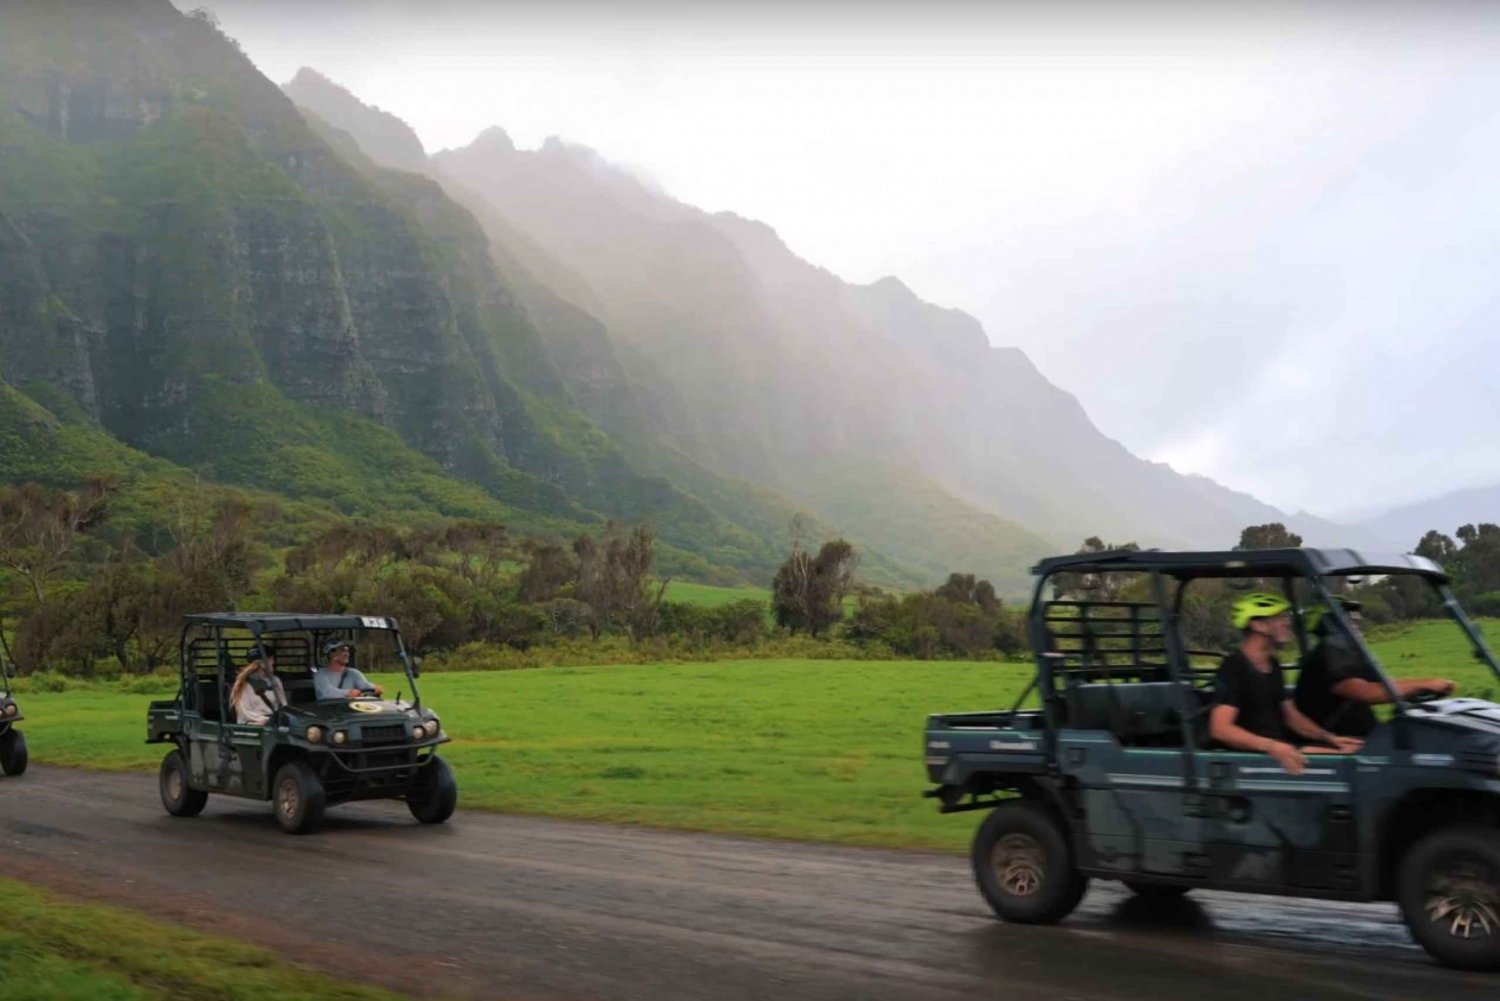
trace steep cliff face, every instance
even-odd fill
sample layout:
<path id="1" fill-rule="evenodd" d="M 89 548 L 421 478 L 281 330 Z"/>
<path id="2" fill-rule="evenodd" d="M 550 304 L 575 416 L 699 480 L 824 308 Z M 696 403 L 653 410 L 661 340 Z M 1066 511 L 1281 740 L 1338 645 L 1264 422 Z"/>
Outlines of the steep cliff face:
<path id="1" fill-rule="evenodd" d="M 591 151 L 553 140 L 531 153 L 488 141 L 433 157 L 441 170 L 485 197 L 505 219 L 570 269 L 597 295 L 599 314 L 627 357 L 643 359 L 642 381 L 656 376 L 659 396 L 679 408 L 675 429 L 680 446 L 713 467 L 768 482 L 814 504 L 819 500 L 797 490 L 827 469 L 863 460 L 866 470 L 903 467 L 969 504 L 1068 542 L 1091 534 L 1163 545 L 1228 546 L 1244 525 L 1287 518 L 1256 499 L 1139 459 L 1098 431 L 1076 400 L 1047 382 L 1019 349 L 995 348 L 972 316 L 925 303 L 894 279 L 856 287 L 794 256 L 768 226 L 729 214 L 710 216 L 642 185 Z"/>
<path id="2" fill-rule="evenodd" d="M 369 463 L 392 462 L 428 482 L 433 472 L 391 450 L 399 440 L 436 460 L 439 473 L 478 483 L 509 507 L 579 525 L 609 517 L 653 520 L 689 572 L 734 566 L 762 575 L 771 566 L 781 542 L 752 533 L 659 476 L 641 475 L 613 440 L 576 408 L 570 388 L 610 377 L 600 369 L 564 379 L 526 304 L 496 266 L 487 232 L 428 178 L 378 167 L 324 135 L 207 20 L 181 15 L 165 0 L 7 4 L 0 42 L 0 267 L 0 376 L 37 398 L 76 409 L 123 442 L 221 479 L 266 482 L 358 507 L 363 492 L 332 481 L 359 477 L 386 482 Z M 588 338 L 588 327 L 557 301 L 554 312 Z M 601 391 L 592 398 L 602 413 L 622 405 Z"/>
<path id="3" fill-rule="evenodd" d="M 425 172 L 427 165 L 427 155 L 416 133 L 397 116 L 363 103 L 349 92 L 314 70 L 304 67 L 281 88 L 297 105 L 346 131 L 365 156 L 380 167 L 411 172 Z"/>

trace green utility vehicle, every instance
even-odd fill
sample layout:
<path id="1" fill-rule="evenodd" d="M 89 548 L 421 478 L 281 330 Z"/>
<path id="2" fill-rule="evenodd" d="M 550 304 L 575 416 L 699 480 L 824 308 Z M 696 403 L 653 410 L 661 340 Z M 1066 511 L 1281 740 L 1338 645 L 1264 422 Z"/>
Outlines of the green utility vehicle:
<path id="1" fill-rule="evenodd" d="M 1369 555 L 1349 550 L 1284 549 L 1242 552 L 1108 552 L 1051 558 L 1040 563 L 1028 627 L 1038 669 L 1032 685 L 1008 711 L 933 714 L 926 725 L 925 765 L 942 811 L 992 810 L 977 832 L 971 858 L 980 891 L 1001 919 L 1029 923 L 1059 922 L 1078 905 L 1091 878 L 1120 881 L 1140 895 L 1177 895 L 1197 888 L 1356 901 L 1395 901 L 1415 940 L 1443 964 L 1470 969 L 1500 969 L 1500 706 L 1474 698 L 1402 698 L 1334 594 L 1356 577 L 1433 595 L 1493 678 L 1500 681 L 1500 668 L 1435 564 L 1420 557 Z M 1235 635 L 1202 641 L 1223 618 L 1223 601 L 1237 588 L 1285 594 L 1298 646 L 1310 647 L 1308 619 L 1315 610 L 1332 618 L 1323 628 L 1339 630 L 1392 703 L 1358 752 L 1308 756 L 1305 773 L 1292 776 L 1267 755 L 1218 749 L 1207 739 L 1214 670 Z"/>
<path id="2" fill-rule="evenodd" d="M 443 823 L 456 807 L 457 789 L 453 771 L 435 749 L 449 740 L 435 714 L 421 704 L 417 683 L 420 661 L 407 655 L 395 620 L 371 615 L 219 614 L 188 615 L 180 647 L 181 681 L 176 699 L 150 703 L 147 742 L 172 744 L 159 770 L 161 800 L 168 813 L 184 818 L 200 814 L 211 794 L 272 801 L 277 822 L 290 834 L 310 833 L 320 827 L 326 807 L 357 800 L 401 799 L 422 823 Z M 400 664 L 411 687 L 410 701 L 369 696 L 319 700 L 314 684 L 318 656 L 332 646 L 344 646 L 368 671 L 379 658 Z M 285 703 L 262 678 L 248 679 L 275 709 L 265 726 L 236 721 L 230 695 L 234 682 L 250 660 L 264 650 L 274 650 L 274 669 L 285 695 Z"/>
<path id="3" fill-rule="evenodd" d="M 14 725 L 24 718 L 11 692 L 11 683 L 9 671 L 4 659 L 0 656 L 0 683 L 4 683 L 0 695 L 0 769 L 6 776 L 20 776 L 26 771 L 29 759 L 26 742 L 23 733 Z"/>

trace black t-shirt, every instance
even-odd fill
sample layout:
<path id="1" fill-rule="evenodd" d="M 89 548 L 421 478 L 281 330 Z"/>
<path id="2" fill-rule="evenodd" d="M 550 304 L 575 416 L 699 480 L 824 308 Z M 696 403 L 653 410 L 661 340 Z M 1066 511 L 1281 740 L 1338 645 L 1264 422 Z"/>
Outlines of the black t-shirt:
<path id="1" fill-rule="evenodd" d="M 1333 692 L 1333 687 L 1344 680 L 1357 679 L 1374 682 L 1378 680 L 1353 645 L 1341 635 L 1329 635 L 1321 640 L 1301 661 L 1295 699 L 1298 709 L 1314 721 L 1334 734 L 1364 738 L 1378 725 L 1375 713 L 1368 704 L 1346 699 Z"/>
<path id="2" fill-rule="evenodd" d="M 1282 741 L 1290 741 L 1291 737 L 1283 717 L 1282 703 L 1287 699 L 1283 666 L 1273 658 L 1271 670 L 1261 672 L 1242 651 L 1237 650 L 1225 658 L 1218 669 L 1214 685 L 1215 705 L 1231 706 L 1237 709 L 1236 725 L 1260 736 Z"/>

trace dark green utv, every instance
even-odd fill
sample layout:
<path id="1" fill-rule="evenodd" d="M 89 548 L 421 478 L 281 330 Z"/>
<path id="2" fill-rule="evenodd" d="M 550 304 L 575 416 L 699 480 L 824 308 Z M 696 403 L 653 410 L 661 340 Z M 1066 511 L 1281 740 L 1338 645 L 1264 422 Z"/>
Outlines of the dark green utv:
<path id="1" fill-rule="evenodd" d="M 6 776 L 19 776 L 25 772 L 28 764 L 28 751 L 24 736 L 14 725 L 24 717 L 12 695 L 10 676 L 4 659 L 0 657 L 0 683 L 4 683 L 0 695 L 0 769 Z"/>
<path id="2" fill-rule="evenodd" d="M 442 823 L 454 812 L 458 789 L 451 769 L 435 749 L 449 740 L 436 715 L 422 706 L 417 687 L 418 662 L 407 654 L 394 619 L 359 615 L 219 614 L 188 615 L 181 642 L 181 685 L 175 700 L 150 703 L 147 742 L 173 744 L 160 767 L 160 794 L 168 813 L 187 818 L 202 812 L 210 793 L 272 801 L 276 818 L 286 832 L 300 834 L 318 829 L 327 806 L 358 800 L 401 799 L 422 823 Z M 367 671 L 378 662 L 401 665 L 411 689 L 411 701 L 344 697 L 319 702 L 314 685 L 316 654 L 336 641 L 347 643 Z M 276 674 L 285 689 L 287 705 L 276 709 L 267 726 L 237 723 L 229 700 L 232 684 L 256 648 L 274 647 Z"/>
<path id="3" fill-rule="evenodd" d="M 1435 595 L 1490 676 L 1500 679 L 1495 659 L 1453 596 L 1438 565 L 1417 556 L 1370 556 L 1348 550 L 1285 549 L 1218 553 L 1110 552 L 1051 558 L 1040 563 L 1028 627 L 1038 669 L 1033 684 L 1009 710 L 933 715 L 928 720 L 924 761 L 942 812 L 991 809 L 973 844 L 972 861 L 980 891 L 999 916 L 1012 922 L 1047 923 L 1064 919 L 1080 901 L 1090 878 L 1119 880 L 1138 894 L 1168 896 L 1198 888 L 1357 901 L 1395 901 L 1414 938 L 1443 964 L 1470 969 L 1500 969 L 1500 706 L 1474 698 L 1402 699 L 1332 594 L 1350 579 L 1400 575 L 1394 585 Z M 1206 737 L 1213 671 L 1222 652 L 1200 638 L 1193 650 L 1185 637 L 1210 634 L 1217 616 L 1204 617 L 1210 594 L 1248 588 L 1282 592 L 1291 605 L 1297 644 L 1308 647 L 1310 612 L 1323 611 L 1348 636 L 1394 704 L 1357 754 L 1310 755 L 1305 773 L 1293 777 L 1265 755 L 1215 749 Z"/>

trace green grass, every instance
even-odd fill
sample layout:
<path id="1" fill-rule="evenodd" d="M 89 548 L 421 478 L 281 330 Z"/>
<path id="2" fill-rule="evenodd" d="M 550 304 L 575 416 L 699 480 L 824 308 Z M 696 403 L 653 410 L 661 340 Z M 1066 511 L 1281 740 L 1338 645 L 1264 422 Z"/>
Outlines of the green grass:
<path id="1" fill-rule="evenodd" d="M 942 816 L 918 794 L 925 787 L 920 740 L 925 716 L 931 712 L 993 708 L 1010 703 L 1031 677 L 1030 664 L 892 661 L 813 661 L 800 659 L 570 668 L 430 675 L 421 683 L 426 702 L 441 714 L 454 742 L 444 750 L 458 772 L 465 807 L 863 845 L 961 849 L 971 836 L 977 815 Z M 101 689 L 21 695 L 33 759 L 45 763 L 118 769 L 155 769 L 163 750 L 142 744 L 147 695 Z M 1377 639 L 1375 652 L 1400 676 L 1442 674 L 1460 681 L 1462 694 L 1491 696 L 1496 682 L 1463 652 L 1454 625 L 1431 622 Z M 401 679 L 385 678 L 392 691 Z"/>
<path id="2" fill-rule="evenodd" d="M 727 587 L 671 580 L 668 584 L 664 597 L 665 601 L 699 605 L 710 608 L 720 607 L 740 600 L 754 600 L 770 602 L 770 591 L 764 588 L 744 586 L 740 587 Z"/>
<path id="3" fill-rule="evenodd" d="M 399 995 L 367 987 L 355 986 L 282 962 L 271 952 L 234 941 L 206 936 L 119 908 L 68 903 L 48 893 L 8 880 L 0 880 L 0 907 L 7 919 L 0 937 L 0 997 L 8 1001 L 60 1001 L 83 998 L 99 1001 L 238 999 L 261 1001 L 270 998 L 363 1001 L 394 1001 Z"/>

